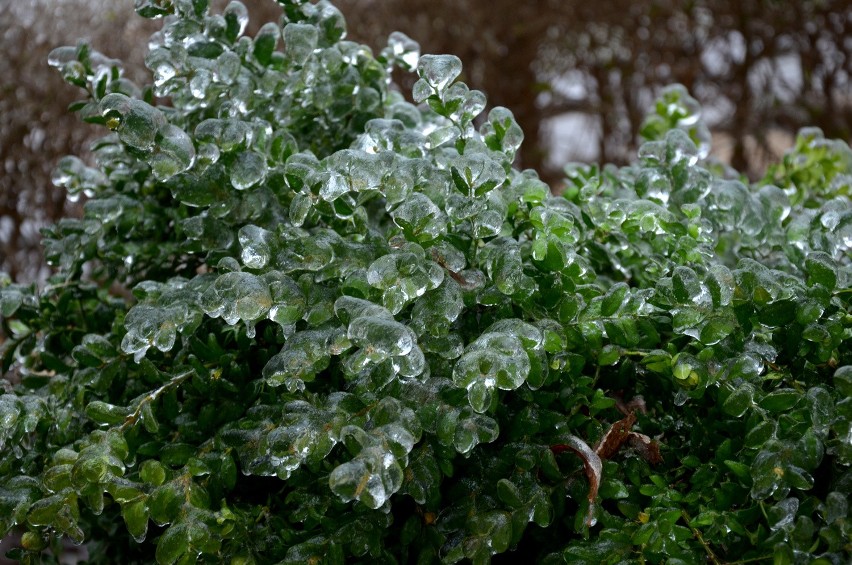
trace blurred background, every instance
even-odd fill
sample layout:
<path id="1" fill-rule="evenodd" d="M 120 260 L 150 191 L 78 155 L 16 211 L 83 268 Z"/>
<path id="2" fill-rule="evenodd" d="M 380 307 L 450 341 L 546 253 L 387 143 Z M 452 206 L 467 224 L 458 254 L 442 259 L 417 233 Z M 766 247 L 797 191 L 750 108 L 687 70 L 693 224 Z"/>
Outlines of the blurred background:
<path id="1" fill-rule="evenodd" d="M 518 166 L 535 169 L 556 189 L 566 161 L 627 163 L 635 153 L 639 128 L 644 114 L 662 86 L 682 82 L 703 105 L 716 156 L 755 178 L 792 143 L 795 132 L 804 125 L 820 126 L 829 137 L 849 139 L 852 128 L 852 0 L 336 0 L 348 21 L 349 37 L 381 50 L 390 32 L 400 30 L 419 42 L 423 53 L 455 53 L 466 65 L 462 80 L 488 94 L 489 104 L 510 107 L 527 135 Z M 0 268 L 21 282 L 43 279 L 47 273 L 39 248 L 39 228 L 63 215 L 80 213 L 50 181 L 52 167 L 65 154 L 86 155 L 87 142 L 100 134 L 99 129 L 79 122 L 65 110 L 79 95 L 45 63 L 51 48 L 87 38 L 95 49 L 126 62 L 127 75 L 141 84 L 149 81 L 143 62 L 148 38 L 158 24 L 135 16 L 132 0 L 0 0 L 0 209 Z M 249 33 L 281 14 L 273 0 L 244 0 L 253 17 Z M 404 93 L 410 91 L 412 76 L 396 76 Z M 210 2 L 220 9 L 228 0 Z"/>

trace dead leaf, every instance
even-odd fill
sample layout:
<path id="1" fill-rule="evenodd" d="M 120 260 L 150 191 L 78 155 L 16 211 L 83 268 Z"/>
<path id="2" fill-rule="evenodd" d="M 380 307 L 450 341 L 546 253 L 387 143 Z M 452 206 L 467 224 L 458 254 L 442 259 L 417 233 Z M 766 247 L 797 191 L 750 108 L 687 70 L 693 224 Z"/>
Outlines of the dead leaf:
<path id="1" fill-rule="evenodd" d="M 612 424 L 609 430 L 604 435 L 595 447 L 595 452 L 603 459 L 610 459 L 616 454 L 627 439 L 630 433 L 631 427 L 636 423 L 636 416 L 634 412 L 631 412 L 622 419 Z"/>
<path id="2" fill-rule="evenodd" d="M 556 454 L 569 450 L 577 454 L 583 462 L 585 473 L 589 482 L 589 488 L 588 497 L 589 507 L 585 522 L 588 527 L 594 526 L 597 521 L 594 516 L 595 510 L 595 502 L 601 481 L 602 471 L 602 463 L 601 459 L 595 451 L 590 448 L 586 442 L 576 436 L 570 435 L 566 437 L 566 443 L 551 446 L 551 450 Z"/>
<path id="3" fill-rule="evenodd" d="M 658 442 L 643 434 L 635 432 L 629 432 L 628 437 L 629 443 L 637 453 L 652 465 L 655 465 L 663 462 L 663 458 L 660 451 Z"/>

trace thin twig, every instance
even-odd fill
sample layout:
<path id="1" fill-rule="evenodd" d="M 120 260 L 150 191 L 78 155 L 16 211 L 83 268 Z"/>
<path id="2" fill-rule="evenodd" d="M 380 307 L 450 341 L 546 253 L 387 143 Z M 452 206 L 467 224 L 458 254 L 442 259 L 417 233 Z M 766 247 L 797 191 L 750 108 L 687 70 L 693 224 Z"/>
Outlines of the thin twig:
<path id="1" fill-rule="evenodd" d="M 722 565 L 722 563 L 709 545 L 704 539 L 700 531 L 691 525 L 691 520 L 686 510 L 682 510 L 682 516 L 687 525 L 690 529 L 695 537 L 699 540 L 710 560 L 715 565 Z"/>
<path id="2" fill-rule="evenodd" d="M 119 431 L 125 431 L 136 423 L 141 416 L 142 411 L 145 405 L 153 402 L 165 392 L 177 386 L 194 374 L 193 369 L 173 377 L 167 382 L 141 399 L 134 410 L 125 420 L 119 428 Z"/>

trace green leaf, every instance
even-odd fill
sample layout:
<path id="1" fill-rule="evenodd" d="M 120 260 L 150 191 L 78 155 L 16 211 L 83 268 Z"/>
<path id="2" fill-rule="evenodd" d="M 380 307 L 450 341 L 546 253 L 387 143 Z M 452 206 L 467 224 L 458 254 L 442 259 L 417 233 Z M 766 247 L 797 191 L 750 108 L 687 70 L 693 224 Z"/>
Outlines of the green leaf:
<path id="1" fill-rule="evenodd" d="M 726 467 L 731 470 L 732 473 L 740 479 L 745 482 L 750 482 L 751 476 L 750 470 L 749 466 L 736 461 L 729 460 L 725 460 L 724 463 Z"/>
<path id="2" fill-rule="evenodd" d="M 737 326 L 736 321 L 726 317 L 713 317 L 707 319 L 701 330 L 699 340 L 706 345 L 715 345 L 724 339 L 729 335 L 736 330 Z"/>
<path id="3" fill-rule="evenodd" d="M 121 423 L 129 416 L 130 412 L 127 408 L 113 405 L 102 401 L 92 401 L 86 407 L 86 416 L 92 420 L 98 423 L 113 425 Z"/>
<path id="4" fill-rule="evenodd" d="M 157 563 L 160 565 L 171 565 L 177 562 L 182 556 L 190 551 L 190 532 L 189 527 L 185 524 L 174 524 L 167 528 L 157 541 L 156 556 Z"/>
<path id="5" fill-rule="evenodd" d="M 522 496 L 520 490 L 512 482 L 504 478 L 497 481 L 497 494 L 502 501 L 513 508 L 520 508 L 523 504 Z"/>
<path id="6" fill-rule="evenodd" d="M 754 387 L 749 383 L 743 383 L 730 394 L 725 400 L 722 407 L 723 411 L 731 416 L 738 417 L 742 416 L 748 408 L 752 406 L 754 394 Z"/>
<path id="7" fill-rule="evenodd" d="M 145 482 L 154 486 L 158 486 L 164 483 L 166 476 L 166 468 L 157 460 L 150 459 L 143 462 L 140 469 L 140 478 Z"/>
<path id="8" fill-rule="evenodd" d="M 773 420 L 766 420 L 754 426 L 745 436 L 744 443 L 746 447 L 755 448 L 761 447 L 775 435 L 777 423 Z"/>
<path id="9" fill-rule="evenodd" d="M 796 309 L 797 305 L 795 301 L 791 300 L 780 300 L 771 303 L 762 309 L 759 313 L 758 318 L 761 323 L 771 327 L 777 327 L 784 326 L 796 319 Z"/>
<path id="10" fill-rule="evenodd" d="M 620 307 L 629 289 L 625 283 L 616 283 L 605 294 L 601 303 L 601 308 L 600 310 L 601 316 L 607 317 L 613 315 Z"/>
<path id="11" fill-rule="evenodd" d="M 788 410 L 797 404 L 802 395 L 792 389 L 780 389 L 772 392 L 763 397 L 758 403 L 760 407 L 771 412 L 781 413 Z"/>
<path id="12" fill-rule="evenodd" d="M 837 284 L 837 275 L 835 263 L 831 257 L 824 253 L 820 252 L 813 252 L 806 257 L 805 264 L 805 268 L 808 273 L 810 284 L 817 283 L 823 286 L 829 290 L 833 290 Z"/>
<path id="13" fill-rule="evenodd" d="M 278 40 L 281 34 L 281 30 L 277 24 L 270 22 L 262 26 L 254 38 L 253 51 L 255 58 L 261 65 L 266 66 L 270 64 L 274 50 L 276 49 Z"/>
<path id="14" fill-rule="evenodd" d="M 121 513 L 130 534 L 137 543 L 142 543 L 147 535 L 148 525 L 148 513 L 146 501 L 142 499 L 122 504 Z"/>

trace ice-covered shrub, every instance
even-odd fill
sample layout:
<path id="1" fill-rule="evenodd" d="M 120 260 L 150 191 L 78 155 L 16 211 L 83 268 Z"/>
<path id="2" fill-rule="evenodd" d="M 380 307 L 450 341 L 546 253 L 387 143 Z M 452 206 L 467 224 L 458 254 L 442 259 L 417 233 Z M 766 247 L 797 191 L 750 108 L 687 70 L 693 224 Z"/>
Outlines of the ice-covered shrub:
<path id="1" fill-rule="evenodd" d="M 631 167 L 566 166 L 566 191 L 558 197 L 531 172 L 511 168 L 523 135 L 507 108 L 486 109 L 485 95 L 457 81 L 463 67 L 454 55 L 421 55 L 415 41 L 395 33 L 380 54 L 346 40 L 344 20 L 332 4 L 281 0 L 285 17 L 247 38 L 245 6 L 233 0 L 221 14 L 208 14 L 207 0 L 136 0 L 141 16 L 166 17 L 146 56 L 154 83 L 140 87 L 122 78 L 120 64 L 82 45 L 54 50 L 50 63 L 88 94 L 73 110 L 111 131 L 94 146 L 94 164 L 69 156 L 56 167 L 55 184 L 87 199 L 83 218 L 64 220 L 45 233 L 46 252 L 58 272 L 42 290 L 0 281 L 3 393 L 0 397 L 0 533 L 23 528 L 21 561 L 44 562 L 63 536 L 87 545 L 92 563 L 486 563 L 499 553 L 543 563 L 849 562 L 849 497 L 852 490 L 852 326 L 850 277 L 852 153 L 844 143 L 804 130 L 795 149 L 754 186 L 707 158 L 707 134 L 694 101 L 678 86 L 663 93 L 643 130 L 648 139 Z M 388 83 L 394 66 L 418 72 L 412 105 Z"/>

